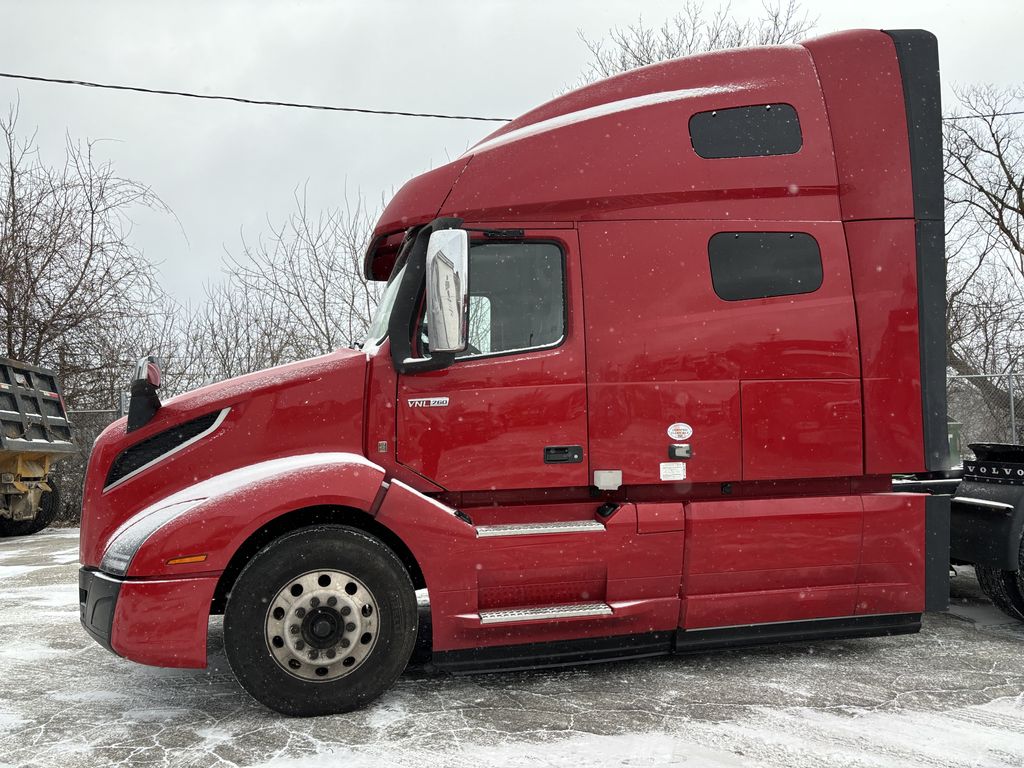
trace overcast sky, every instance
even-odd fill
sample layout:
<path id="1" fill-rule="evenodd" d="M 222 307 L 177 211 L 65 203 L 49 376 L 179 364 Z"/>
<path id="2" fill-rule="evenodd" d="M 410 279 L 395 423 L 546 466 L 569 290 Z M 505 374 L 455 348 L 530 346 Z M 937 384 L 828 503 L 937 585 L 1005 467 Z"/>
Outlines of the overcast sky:
<path id="1" fill-rule="evenodd" d="M 653 25 L 672 15 L 682 3 L 659 0 L 437 0 L 201 1 L 189 2 L 0 0 L 0 71 L 271 99 L 402 110 L 513 116 L 547 100 L 578 78 L 589 56 L 576 30 L 595 38 L 642 15 Z M 22 130 L 36 129 L 44 159 L 60 162 L 66 133 L 75 138 L 111 139 L 98 150 L 124 175 L 150 185 L 178 217 L 136 210 L 134 240 L 160 269 L 166 289 L 181 300 L 201 298 L 204 281 L 218 280 L 224 251 L 239 252 L 242 233 L 252 239 L 292 211 L 295 188 L 305 185 L 313 209 L 363 195 L 375 205 L 412 176 L 452 159 L 494 128 L 495 124 L 335 113 L 201 101 L 0 79 L 0 107 L 20 100 Z M 1024 84 L 1020 37 L 1024 24 L 1022 0 L 935 1 L 858 0 L 854 2 L 806 2 L 822 33 L 852 27 L 929 29 L 938 35 L 946 100 L 951 85 L 985 81 Z M 756 15 L 761 0 L 732 0 L 736 15 Z"/>

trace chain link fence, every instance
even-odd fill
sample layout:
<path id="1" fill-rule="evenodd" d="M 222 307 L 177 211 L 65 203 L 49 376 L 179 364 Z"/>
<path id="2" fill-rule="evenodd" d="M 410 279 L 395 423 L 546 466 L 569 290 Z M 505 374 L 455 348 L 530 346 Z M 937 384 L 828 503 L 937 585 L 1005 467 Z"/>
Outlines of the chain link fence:
<path id="1" fill-rule="evenodd" d="M 948 413 L 952 451 L 959 451 L 961 458 L 970 456 L 968 445 L 972 443 L 1016 443 L 1024 439 L 1024 422 L 1024 413 L 1018 413 L 1017 396 L 1022 393 L 1021 375 L 1011 369 L 1007 372 L 972 375 L 950 375 L 947 380 Z"/>
<path id="2" fill-rule="evenodd" d="M 68 417 L 72 424 L 74 437 L 78 448 L 77 453 L 69 456 L 54 465 L 51 475 L 60 489 L 61 501 L 61 509 L 56 521 L 58 525 L 77 525 L 81 518 L 82 496 L 85 472 L 94 441 L 107 426 L 122 415 L 119 410 L 68 410 Z"/>

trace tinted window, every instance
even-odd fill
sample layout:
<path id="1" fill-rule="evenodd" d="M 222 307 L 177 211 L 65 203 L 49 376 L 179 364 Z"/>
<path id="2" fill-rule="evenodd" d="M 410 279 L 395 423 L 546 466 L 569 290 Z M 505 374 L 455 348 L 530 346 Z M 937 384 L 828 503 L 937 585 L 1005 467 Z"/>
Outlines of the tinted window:
<path id="1" fill-rule="evenodd" d="M 473 244 L 469 253 L 470 281 L 469 349 L 458 357 L 498 353 L 555 345 L 561 341 L 565 334 L 564 261 L 560 247 L 550 243 L 513 242 Z"/>
<path id="2" fill-rule="evenodd" d="M 823 271 L 819 246 L 813 237 L 805 233 L 727 233 L 714 234 L 708 245 L 712 281 L 716 294 L 722 299 L 731 301 L 808 293 L 816 290 L 822 285 Z"/>
<path id="3" fill-rule="evenodd" d="M 689 125 L 691 142 L 698 155 L 705 158 L 725 158 L 793 154 L 801 149 L 802 139 L 798 116 L 794 108 L 787 104 L 770 104 L 726 109 L 697 113 L 690 118 Z"/>

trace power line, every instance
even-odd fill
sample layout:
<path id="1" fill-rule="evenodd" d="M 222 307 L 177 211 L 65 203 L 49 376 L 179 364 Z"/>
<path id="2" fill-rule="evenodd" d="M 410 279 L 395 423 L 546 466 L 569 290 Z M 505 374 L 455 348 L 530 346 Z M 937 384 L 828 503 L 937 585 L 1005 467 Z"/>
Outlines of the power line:
<path id="1" fill-rule="evenodd" d="M 953 121 L 975 119 L 989 119 L 999 117 L 1020 115 L 1024 115 L 1024 110 L 1017 110 L 1019 111 L 998 112 L 986 114 L 969 115 L 949 116 L 942 117 L 943 121 Z"/>
<path id="2" fill-rule="evenodd" d="M 510 118 L 489 117 L 374 109 L 256 99 L 224 95 L 203 94 L 191 92 L 94 82 L 88 81 L 46 77 L 0 72 L 0 77 L 11 79 L 60 84 L 162 95 L 167 95 L 198 99 L 236 102 L 245 104 L 355 113 L 472 121 L 501 122 L 510 122 Z"/>
<path id="3" fill-rule="evenodd" d="M 0 72 L 1 78 L 134 92 L 158 95 L 166 95 L 207 100 L 227 101 L 245 104 L 355 113 L 473 121 L 498 122 L 511 122 L 511 118 L 385 110 L 270 100 L 256 99 L 227 95 L 203 94 L 192 92 L 103 83 L 89 81 L 26 75 L 13 73 Z M 942 121 L 954 121 L 1024 115 L 1024 110 L 1000 112 L 987 114 L 944 116 Z"/>

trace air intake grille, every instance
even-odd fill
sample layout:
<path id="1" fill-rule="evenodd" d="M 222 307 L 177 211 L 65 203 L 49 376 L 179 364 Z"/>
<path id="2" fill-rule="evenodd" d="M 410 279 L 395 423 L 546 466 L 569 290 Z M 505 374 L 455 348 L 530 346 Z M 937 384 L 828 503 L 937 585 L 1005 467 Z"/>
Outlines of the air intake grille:
<path id="1" fill-rule="evenodd" d="M 173 450 L 187 441 L 210 429 L 217 420 L 220 410 L 211 413 L 163 431 L 127 448 L 119 454 L 112 464 L 107 476 L 105 485 L 109 487 L 123 478 Z"/>

